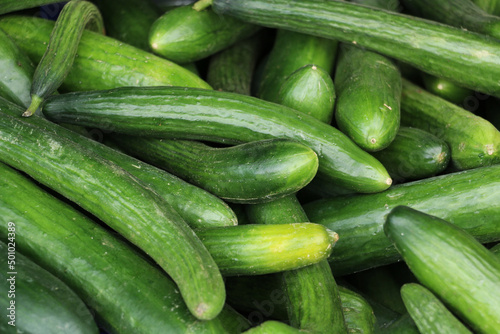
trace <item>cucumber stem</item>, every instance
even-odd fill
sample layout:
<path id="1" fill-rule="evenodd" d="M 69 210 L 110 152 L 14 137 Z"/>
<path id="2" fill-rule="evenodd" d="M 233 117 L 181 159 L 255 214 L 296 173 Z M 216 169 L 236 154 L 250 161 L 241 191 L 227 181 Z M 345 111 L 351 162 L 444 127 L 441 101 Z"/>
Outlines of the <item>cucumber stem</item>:
<path id="1" fill-rule="evenodd" d="M 33 93 L 31 103 L 27 110 L 21 115 L 24 117 L 29 117 L 33 115 L 39 107 L 43 101 L 44 99 L 41 97 Z"/>
<path id="2" fill-rule="evenodd" d="M 192 7 L 193 9 L 197 11 L 201 11 L 207 8 L 213 4 L 213 0 L 198 0 Z"/>

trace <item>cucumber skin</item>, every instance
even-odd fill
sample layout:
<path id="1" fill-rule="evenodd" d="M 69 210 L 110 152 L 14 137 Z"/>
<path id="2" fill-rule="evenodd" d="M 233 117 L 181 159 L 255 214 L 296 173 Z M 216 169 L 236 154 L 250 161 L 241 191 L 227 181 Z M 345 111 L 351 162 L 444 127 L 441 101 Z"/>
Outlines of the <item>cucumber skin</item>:
<path id="1" fill-rule="evenodd" d="M 500 15 L 500 1 L 496 0 L 473 0 L 473 2 L 477 4 L 477 5 L 488 13 L 498 16 Z"/>
<path id="2" fill-rule="evenodd" d="M 246 331 L 242 334 L 299 334 L 305 332 L 290 326 L 285 323 L 274 320 L 267 320 L 261 324 Z"/>
<path id="3" fill-rule="evenodd" d="M 474 96 L 474 92 L 472 90 L 458 86 L 450 81 L 430 75 L 424 72 L 421 72 L 422 80 L 426 90 L 431 93 L 457 105 L 462 106 L 466 102 L 468 97 Z"/>
<path id="4" fill-rule="evenodd" d="M 317 153 L 319 161 L 318 174 L 323 174 L 328 183 L 334 181 L 337 187 L 344 187 L 360 192 L 375 192 L 387 189 L 392 182 L 385 169 L 376 159 L 363 151 L 338 130 L 309 116 L 289 108 L 255 98 L 238 94 L 181 87 L 125 87 L 107 91 L 69 93 L 48 99 L 43 107 L 44 114 L 52 121 L 100 127 L 108 125 L 108 130 L 134 135 L 182 139 L 206 140 L 234 144 L 251 141 L 280 137 L 296 140 L 308 146 Z M 147 110 L 138 110 L 138 105 L 148 105 Z"/>
<path id="5" fill-rule="evenodd" d="M 500 132 L 489 122 L 445 100 L 431 94 L 404 79 L 401 105 L 402 109 L 401 120 L 401 125 L 420 128 L 447 142 L 451 150 L 451 164 L 456 170 L 461 170 L 496 164 L 500 163 Z"/>
<path id="6" fill-rule="evenodd" d="M 496 40 L 491 37 L 465 31 L 434 22 L 374 8 L 341 1 L 325 1 L 310 0 L 296 1 L 291 8 L 288 0 L 213 0 L 213 10 L 223 15 L 230 15 L 248 22 L 274 28 L 286 29 L 354 44 L 405 62 L 433 75 L 446 78 L 463 86 L 492 95 L 500 96 L 500 84 L 497 79 L 500 75 L 500 46 Z"/>
<path id="7" fill-rule="evenodd" d="M 76 203 L 93 214 L 152 257 L 176 282 L 190 310 L 199 318 L 208 319 L 215 317 L 220 311 L 224 303 L 225 293 L 222 277 L 209 253 L 187 224 L 169 204 L 155 193 L 143 187 L 142 183 L 115 164 L 98 156 L 86 148 L 59 136 L 48 129 L 44 131 L 23 121 L 4 114 L 0 121 L 0 132 L 3 139 L 0 143 L 0 161 L 21 169 L 35 179 Z M 162 222 L 161 227 L 150 222 Z M 132 208 L 130 198 L 135 200 Z"/>
<path id="8" fill-rule="evenodd" d="M 464 319 L 477 331 L 481 333 L 499 333 L 500 325 L 500 262 L 495 256 L 468 233 L 454 225 L 444 220 L 404 206 L 400 206 L 391 210 L 384 225 L 384 231 L 394 244 L 411 270 L 420 282 L 439 297 L 457 314 Z"/>
<path id="9" fill-rule="evenodd" d="M 370 334 L 375 332 L 375 327 L 376 319 L 371 306 L 361 295 L 343 286 L 338 286 L 339 293 L 343 309 L 345 321 L 348 329 L 348 333 Z"/>
<path id="10" fill-rule="evenodd" d="M 15 265 L 16 274 L 12 276 L 6 271 L 1 272 L 2 285 L 7 287 L 0 297 L 0 304 L 7 315 L 11 312 L 7 311 L 11 301 L 15 302 L 14 306 L 18 314 L 23 314 L 14 322 L 16 332 L 29 333 L 35 334 L 58 329 L 81 334 L 100 333 L 90 311 L 79 297 L 65 284 L 59 279 L 17 251 L 15 251 Z M 15 242 L 6 244 L 0 241 L 0 253 L 3 257 L 0 261 L 3 268 L 9 268 L 7 257 L 8 246 L 15 248 Z M 7 316 L 7 321 L 0 322 L 0 329 L 3 333 L 7 333 L 13 328 L 6 323 L 12 319 Z M 11 291 L 8 287 L 13 282 L 15 286 L 14 298 L 10 298 Z M 6 230 L 5 239 L 8 237 L 7 220 L 2 227 Z M 2 163 L 1 171 L 6 167 Z M 8 281 L 13 276 L 14 280 Z"/>
<path id="11" fill-rule="evenodd" d="M 0 7 L 0 15 L 20 10 L 34 8 L 36 7 L 54 3 L 58 3 L 60 1 L 54 0 L 3 0 L 2 3 L 2 7 Z"/>
<path id="12" fill-rule="evenodd" d="M 388 238 L 383 234 L 383 225 L 389 210 L 399 205 L 406 205 L 421 211 L 447 220 L 466 230 L 483 243 L 500 240 L 500 228 L 498 223 L 500 215 L 500 164 L 435 177 L 394 186 L 384 192 L 376 194 L 349 196 L 340 196 L 336 198 L 320 200 L 306 204 L 303 207 L 312 222 L 320 223 L 339 234 L 339 239 L 329 259 L 334 275 L 347 274 L 377 266 L 396 262 L 400 257 Z"/>
<path id="13" fill-rule="evenodd" d="M 357 144 L 366 151 L 378 151 L 385 148 L 394 140 L 400 125 L 400 106 L 402 82 L 399 70 L 391 60 L 381 55 L 349 45 L 341 45 L 334 81 L 337 93 L 337 98 L 335 116 L 338 127 Z"/>
<path id="14" fill-rule="evenodd" d="M 261 27 L 243 22 L 231 17 L 222 17 L 213 12 L 210 8 L 202 11 L 198 11 L 189 6 L 182 6 L 168 11 L 154 22 L 150 29 L 149 38 L 149 45 L 154 52 L 177 63 L 186 63 L 199 60 L 207 57 L 218 52 L 240 40 L 249 37 L 260 29 Z"/>
<path id="15" fill-rule="evenodd" d="M 434 294 L 420 284 L 413 283 L 409 283 L 402 286 L 401 293 L 405 305 L 420 331 L 423 333 L 448 334 L 472 334 L 446 307 Z"/>
<path id="16" fill-rule="evenodd" d="M 210 89 L 210 86 L 196 75 L 176 64 L 111 38 L 84 30 L 73 66 L 61 87 L 64 91 L 82 91 L 100 89 L 107 89 L 124 86 L 150 86 L 169 85 L 204 88 Z M 0 19 L 0 26 L 29 57 L 35 62 L 40 61 L 45 50 L 49 37 L 54 25 L 51 21 L 30 17 L 11 16 Z"/>
<path id="17" fill-rule="evenodd" d="M 71 206 L 59 200 L 37 186 L 29 179 L 0 162 L 0 180 L 2 188 L 0 195 L 0 209 L 2 220 L 0 227 L 0 235 L 3 239 L 7 237 L 7 222 L 11 221 L 16 223 L 16 249 L 65 282 L 96 314 L 101 325 L 112 332 L 121 333 L 159 333 L 165 331 L 172 333 L 225 333 L 218 319 L 207 321 L 197 320 L 186 307 L 176 286 L 167 275 L 149 262 L 115 234 L 95 223 Z"/>

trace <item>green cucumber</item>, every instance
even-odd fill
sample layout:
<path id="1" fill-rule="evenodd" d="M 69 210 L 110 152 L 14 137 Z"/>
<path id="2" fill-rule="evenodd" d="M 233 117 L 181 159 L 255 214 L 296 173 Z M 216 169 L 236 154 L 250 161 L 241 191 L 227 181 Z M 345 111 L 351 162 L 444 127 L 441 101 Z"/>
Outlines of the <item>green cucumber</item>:
<path id="1" fill-rule="evenodd" d="M 403 89 L 401 105 L 402 110 L 401 119 L 401 125 L 415 127 L 426 131 L 447 142 L 451 150 L 451 165 L 458 170 L 468 169 L 500 163 L 500 132 L 489 122 L 443 99 L 429 93 L 408 81 L 403 80 Z"/>
<path id="2" fill-rule="evenodd" d="M 448 80 L 430 75 L 424 72 L 421 72 L 422 79 L 424 86 L 427 91 L 448 101 L 456 104 L 462 106 L 466 102 L 468 97 L 473 96 L 474 92 L 469 89 L 461 87 Z"/>
<path id="3" fill-rule="evenodd" d="M 67 91 L 80 91 L 98 89 L 106 89 L 124 86 L 149 86 L 168 85 L 210 88 L 208 84 L 191 72 L 173 63 L 144 51 L 131 46 L 117 40 L 88 31 L 84 31 L 82 35 L 75 60 L 72 67 L 60 89 Z M 46 49 L 50 34 L 54 26 L 52 21 L 32 17 L 11 16 L 0 18 L 0 26 L 29 57 L 35 62 L 39 62 Z"/>
<path id="4" fill-rule="evenodd" d="M 186 63 L 199 60 L 207 57 L 233 44 L 250 36 L 259 30 L 260 26 L 245 23 L 231 17 L 223 17 L 213 12 L 210 8 L 202 11 L 198 11 L 189 6 L 182 6 L 168 11 L 154 22 L 150 29 L 149 38 L 149 44 L 153 52 L 177 63 Z"/>
<path id="5" fill-rule="evenodd" d="M 200 142 L 179 140 L 161 140 L 137 137 L 119 136 L 112 141 L 130 154 L 152 164 L 162 168 L 188 182 L 198 186 L 227 201 L 238 203 L 255 203 L 271 201 L 295 193 L 309 183 L 315 175 L 318 168 L 318 159 L 316 153 L 308 147 L 298 142 L 280 138 L 256 141 L 230 147 L 214 148 Z"/>
<path id="6" fill-rule="evenodd" d="M 375 330 L 377 331 L 374 333 L 381 334 L 421 334 L 421 333 L 413 320 L 409 314 L 405 313 L 406 314 L 402 315 L 395 321 L 383 329 Z"/>
<path id="7" fill-rule="evenodd" d="M 318 262 L 328 257 L 338 237 L 336 233 L 327 229 L 323 225 L 308 223 L 293 223 L 277 225 L 257 225 L 253 224 L 229 227 L 197 229 L 196 233 L 208 250 L 224 276 L 239 275 L 258 275 L 296 269 Z"/>
<path id="8" fill-rule="evenodd" d="M 16 231 L 16 250 L 22 253 L 63 281 L 82 299 L 95 314 L 98 321 L 106 330 L 115 333 L 211 333 L 215 334 L 224 333 L 220 320 L 202 321 L 196 319 L 187 308 L 175 284 L 167 275 L 114 233 L 92 221 L 72 206 L 54 197 L 26 177 L 3 164 L 0 164 L 0 182 L 2 190 L 0 194 L 0 236 L 4 241 L 8 236 L 8 222 L 14 222 Z M 18 320 L 28 315 L 18 314 Z"/>
<path id="9" fill-rule="evenodd" d="M 338 127 L 365 151 L 378 151 L 388 146 L 394 139 L 399 128 L 400 118 L 401 82 L 401 75 L 396 65 L 389 59 L 381 55 L 349 45 L 341 44 L 334 82 L 336 88 L 337 96 L 335 116 Z"/>
<path id="10" fill-rule="evenodd" d="M 468 233 L 456 226 L 444 220 L 404 206 L 400 206 L 391 210 L 384 225 L 384 231 L 396 247 L 411 270 L 420 282 L 439 297 L 455 313 L 468 322 L 475 331 L 482 333 L 498 333 L 500 328 L 500 262 L 495 256 Z"/>
<path id="11" fill-rule="evenodd" d="M 20 10 L 34 8 L 35 7 L 61 2 L 57 0 L 3 0 L 0 9 L 0 15 Z"/>
<path id="12" fill-rule="evenodd" d="M 399 0 L 348 0 L 351 2 L 373 7 L 381 9 L 384 9 L 392 11 L 399 11 L 400 6 Z"/>
<path id="13" fill-rule="evenodd" d="M 500 14 L 500 1 L 496 0 L 471 0 L 477 5 L 481 8 L 488 13 L 499 16 Z"/>
<path id="14" fill-rule="evenodd" d="M 332 120 L 336 96 L 333 80 L 328 72 L 315 65 L 305 65 L 294 72 L 283 82 L 279 90 L 276 102 L 280 104 L 302 112 L 312 116 L 325 123 L 330 124 Z"/>
<path id="15" fill-rule="evenodd" d="M 338 130 L 312 117 L 289 108 L 255 98 L 232 93 L 180 87 L 124 87 L 108 91 L 76 92 L 50 97 L 44 105 L 43 110 L 44 114 L 53 121 L 96 127 L 106 127 L 111 131 L 133 135 L 186 139 L 207 140 L 228 143 L 239 143 L 279 137 L 294 139 L 308 146 L 317 153 L 319 161 L 318 174 L 322 174 L 326 182 L 334 182 L 336 187 L 343 187 L 361 192 L 375 192 L 387 189 L 392 182 L 385 169 L 375 158 L 364 152 Z"/>
<path id="16" fill-rule="evenodd" d="M 299 330 L 286 324 L 285 323 L 273 320 L 268 320 L 259 325 L 248 330 L 243 333 L 246 334 L 291 334 L 308 333 L 305 331 Z"/>
<path id="17" fill-rule="evenodd" d="M 35 68 L 28 56 L 18 48 L 16 44 L 12 41 L 10 37 L 6 35 L 4 31 L 0 28 L 0 66 L 1 70 L 0 75 L 0 96 L 8 100 L 26 108 L 30 105 L 31 99 L 30 92 L 33 75 L 35 71 Z"/>
<path id="18" fill-rule="evenodd" d="M 334 0 L 330 1 L 305 0 L 295 3 L 291 8 L 289 0 L 213 0 L 213 10 L 223 15 L 230 15 L 247 22 L 273 28 L 286 29 L 358 45 L 410 64 L 428 73 L 448 79 L 460 85 L 492 95 L 500 96 L 500 45 L 496 39 L 434 22 L 357 4 Z"/>
<path id="19" fill-rule="evenodd" d="M 495 245 L 494 247 L 490 248 L 490 252 L 491 251 L 500 258 L 500 244 Z"/>
<path id="20" fill-rule="evenodd" d="M 22 115 L 26 117 L 31 116 L 38 108 L 43 100 L 55 92 L 65 79 L 72 67 L 78 48 L 79 41 L 86 26 L 90 29 L 98 33 L 104 33 L 104 23 L 98 8 L 90 2 L 82 0 L 73 0 L 65 4 L 59 15 L 52 31 L 47 48 L 35 71 L 31 88 L 31 103 L 27 110 Z"/>
<path id="21" fill-rule="evenodd" d="M 153 258 L 176 282 L 186 303 L 195 316 L 201 319 L 212 319 L 219 313 L 224 303 L 225 295 L 224 285 L 219 271 L 208 251 L 182 218 L 167 202 L 152 191 L 144 187 L 140 181 L 117 165 L 97 155 L 87 148 L 60 136 L 55 132 L 48 129 L 43 130 L 20 119 L 3 114 L 0 120 L 0 161 L 25 172 L 33 178 L 74 202 L 100 219 Z"/>
<path id="22" fill-rule="evenodd" d="M 410 283 L 402 286 L 401 291 L 402 298 L 409 313 L 419 329 L 422 333 L 435 334 L 472 334 L 446 307 L 433 293 L 421 285 L 414 283 Z"/>
<path id="23" fill-rule="evenodd" d="M 65 284 L 59 279 L 26 257 L 16 250 L 16 223 L 4 221 L 1 228 L 9 232 L 5 234 L 6 243 L 0 240 L 0 264 L 3 269 L 0 273 L 1 284 L 5 288 L 0 296 L 0 305 L 7 320 L 0 321 L 0 330 L 4 333 L 8 333 L 13 329 L 22 333 L 54 333 L 61 331 L 75 333 L 100 333 L 90 311 L 79 297 Z M 5 165 L 1 164 L 0 169 L 5 170 Z M 19 315 L 16 320 L 16 313 Z"/>
<path id="24" fill-rule="evenodd" d="M 240 333 L 250 328 L 251 324 L 249 320 L 230 306 L 226 304 L 222 310 L 217 317 L 220 321 L 228 333 Z"/>
<path id="25" fill-rule="evenodd" d="M 400 128 L 393 142 L 386 148 L 380 151 L 372 153 L 386 168 L 395 182 L 402 182 L 410 180 L 417 180 L 437 175 L 445 170 L 450 160 L 451 153 L 448 144 L 430 133 L 417 128 L 401 127 Z"/>
<path id="26" fill-rule="evenodd" d="M 352 333 L 367 334 L 374 333 L 376 320 L 371 306 L 361 295 L 343 286 L 338 286 L 341 301 L 346 325 L 348 329 L 348 333 Z"/>
<path id="27" fill-rule="evenodd" d="M 323 224 L 328 228 L 339 233 L 339 239 L 329 259 L 334 275 L 346 274 L 373 267 L 396 262 L 400 257 L 388 238 L 383 234 L 383 225 L 389 210 L 399 205 L 406 205 L 418 210 L 443 218 L 465 229 L 483 243 L 500 240 L 500 164 L 435 177 L 394 186 L 382 193 L 366 195 L 344 196 L 312 202 L 303 206 L 310 221 Z"/>

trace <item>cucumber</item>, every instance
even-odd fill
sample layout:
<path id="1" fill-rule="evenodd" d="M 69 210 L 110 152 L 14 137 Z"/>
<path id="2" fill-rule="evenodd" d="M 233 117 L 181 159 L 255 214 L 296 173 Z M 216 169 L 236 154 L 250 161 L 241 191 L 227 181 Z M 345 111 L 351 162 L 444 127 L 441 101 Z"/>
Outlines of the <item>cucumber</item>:
<path id="1" fill-rule="evenodd" d="M 422 79 L 424 86 L 427 91 L 448 101 L 463 107 L 469 97 L 474 95 L 474 92 L 472 90 L 458 86 L 448 80 L 436 77 L 428 74 L 424 72 L 421 72 Z"/>
<path id="2" fill-rule="evenodd" d="M 360 4 L 377 8 L 382 9 L 386 9 L 391 11 L 395 11 L 399 12 L 400 10 L 401 5 L 399 1 L 400 0 L 348 0 L 351 2 Z"/>
<path id="3" fill-rule="evenodd" d="M 400 118 L 401 82 L 401 75 L 396 65 L 389 59 L 381 55 L 349 45 L 341 44 L 339 52 L 339 56 L 334 81 L 337 93 L 337 98 L 335 115 L 337 126 L 357 144 L 366 151 L 378 151 L 388 146 L 394 139 L 399 128 Z"/>
<path id="4" fill-rule="evenodd" d="M 51 34 L 47 48 L 35 71 L 31 88 L 31 104 L 22 116 L 28 117 L 35 113 L 42 101 L 56 91 L 68 74 L 73 64 L 77 51 L 79 42 L 85 26 L 98 33 L 104 33 L 104 25 L 102 17 L 97 7 L 90 2 L 82 0 L 73 0 L 65 4 L 57 19 Z"/>
<path id="5" fill-rule="evenodd" d="M 446 307 L 434 294 L 420 284 L 412 283 L 402 285 L 401 294 L 409 313 L 419 329 L 422 333 L 437 334 L 471 334 L 472 332 L 467 329 Z"/>
<path id="6" fill-rule="evenodd" d="M 169 85 L 205 88 L 210 89 L 209 85 L 191 72 L 167 60 L 163 59 L 114 39 L 89 31 L 84 31 L 82 35 L 75 60 L 73 66 L 61 87 L 61 90 L 70 91 L 81 91 L 97 89 L 106 89 L 124 86 L 148 86 Z M 39 62 L 46 49 L 50 34 L 54 26 L 53 22 L 33 17 L 12 16 L 0 18 L 0 26 L 29 57 L 35 62 Z"/>
<path id="7" fill-rule="evenodd" d="M 245 225 L 229 227 L 201 229 L 196 230 L 197 235 L 209 251 L 224 276 L 239 275 L 258 275 L 296 269 L 318 262 L 328 257 L 338 237 L 336 233 L 327 229 L 323 225 L 308 223 L 293 223 L 277 225 Z"/>
<path id="8" fill-rule="evenodd" d="M 239 313 L 232 307 L 226 304 L 217 318 L 218 318 L 228 333 L 240 333 L 250 328 L 251 324 L 249 320 L 245 317 Z"/>
<path id="9" fill-rule="evenodd" d="M 342 305 L 346 325 L 348 329 L 348 333 L 354 333 L 367 334 L 374 333 L 376 320 L 371 306 L 361 295 L 343 286 L 338 286 L 339 293 Z"/>
<path id="10" fill-rule="evenodd" d="M 110 332 L 117 333 L 210 333 L 217 334 L 225 332 L 218 318 L 208 321 L 197 320 L 187 308 L 174 282 L 141 254 L 111 231 L 107 230 L 89 219 L 78 210 L 54 197 L 23 175 L 0 163 L 0 180 L 2 191 L 0 195 L 0 236 L 4 241 L 8 234 L 8 222 L 15 222 L 16 234 L 16 250 L 22 253 L 63 281 L 82 299 L 95 314 L 100 325 Z M 79 308 L 75 311 L 82 311 L 80 318 L 84 319 L 83 309 Z M 27 315 L 18 314 L 19 321 Z"/>
<path id="11" fill-rule="evenodd" d="M 29 333 L 56 333 L 61 331 L 75 333 L 100 333 L 90 311 L 79 297 L 65 284 L 59 279 L 26 257 L 16 250 L 16 223 L 4 221 L 1 227 L 10 233 L 5 233 L 7 244 L 0 240 L 1 265 L 4 270 L 0 273 L 2 284 L 5 288 L 0 296 L 0 304 L 8 321 L 0 321 L 0 330 L 4 333 L 8 333 L 14 328 L 16 332 Z M 2 164 L 2 172 L 6 167 Z M 16 313 L 19 315 L 16 320 Z"/>
<path id="12" fill-rule="evenodd" d="M 377 331 L 374 333 L 394 334 L 421 334 L 421 333 L 411 317 L 408 313 L 401 316 L 395 321 L 385 328 Z"/>
<path id="13" fill-rule="evenodd" d="M 224 303 L 225 291 L 221 275 L 209 253 L 187 224 L 169 204 L 155 193 L 144 187 L 140 181 L 115 164 L 97 155 L 87 148 L 59 136 L 49 129 L 45 131 L 22 120 L 4 114 L 0 119 L 0 161 L 23 171 L 41 183 L 54 190 L 94 215 L 153 258 L 172 278 L 177 284 L 186 303 L 195 316 L 204 320 L 214 318 L 220 311 Z"/>
<path id="14" fill-rule="evenodd" d="M 264 322 L 258 326 L 250 329 L 244 332 L 244 334 L 294 334 L 307 332 L 297 329 L 286 324 L 285 323 L 273 320 L 269 320 Z"/>
<path id="15" fill-rule="evenodd" d="M 317 153 L 319 161 L 318 174 L 323 174 L 325 182 L 335 182 L 335 187 L 343 187 L 361 192 L 375 192 L 387 189 L 392 182 L 385 169 L 377 160 L 359 148 L 338 130 L 298 111 L 252 97 L 231 93 L 179 87 L 125 87 L 107 91 L 77 92 L 51 97 L 43 107 L 44 114 L 53 121 L 96 127 L 110 126 L 112 131 L 135 135 L 161 136 L 168 138 L 206 140 L 228 143 L 239 143 L 279 137 L 294 139 L 308 146 Z M 137 107 L 147 105 L 147 111 Z"/>
<path id="16" fill-rule="evenodd" d="M 394 186 L 384 192 L 378 194 L 347 196 L 320 200 L 306 204 L 303 206 L 310 221 L 322 224 L 339 234 L 339 239 L 329 259 L 334 275 L 346 274 L 394 262 L 401 258 L 384 234 L 382 228 L 389 210 L 399 205 L 406 205 L 416 209 L 447 220 L 466 230 L 483 243 L 500 240 L 499 218 L 500 214 L 500 164 L 435 177 Z"/>
<path id="17" fill-rule="evenodd" d="M 372 153 L 387 169 L 392 179 L 396 182 L 401 182 L 422 179 L 436 175 L 444 171 L 449 163 L 451 155 L 450 149 L 447 143 L 428 132 L 416 128 L 404 127 L 401 126 L 393 142 L 386 148 L 380 151 Z"/>
<path id="18" fill-rule="evenodd" d="M 481 8 L 487 12 L 488 13 L 499 16 L 500 14 L 500 1 L 496 0 L 471 0 L 475 3 Z"/>
<path id="19" fill-rule="evenodd" d="M 305 0 L 295 3 L 291 8 L 288 0 L 275 0 L 271 2 L 264 0 L 213 0 L 213 10 L 222 15 L 230 15 L 247 22 L 273 28 L 286 29 L 358 45 L 410 64 L 428 73 L 451 80 L 462 86 L 483 92 L 491 95 L 500 96 L 500 65 L 500 46 L 496 39 L 430 21 L 347 2 L 334 0 L 330 1 Z"/>
<path id="20" fill-rule="evenodd" d="M 0 96 L 8 100 L 26 108 L 28 107 L 31 101 L 30 92 L 32 79 L 35 69 L 34 65 L 26 54 L 20 50 L 7 34 L 0 28 Z"/>
<path id="21" fill-rule="evenodd" d="M 451 165 L 458 170 L 468 169 L 500 163 L 500 132 L 489 122 L 445 100 L 431 94 L 410 82 L 403 80 L 402 106 L 401 125 L 415 127 L 426 131 L 447 142 L 451 150 Z"/>
<path id="22" fill-rule="evenodd" d="M 500 244 L 495 245 L 494 247 L 490 248 L 490 252 L 491 251 L 495 254 L 500 257 Z"/>
<path id="23" fill-rule="evenodd" d="M 283 82 L 279 90 L 276 102 L 280 104 L 302 112 L 312 116 L 326 124 L 330 124 L 333 116 L 336 95 L 333 81 L 329 73 L 315 65 L 305 65 L 294 72 Z"/>
<path id="24" fill-rule="evenodd" d="M 182 6 L 174 9 L 167 12 L 155 21 L 151 27 L 149 35 L 149 44 L 153 52 L 177 63 L 185 63 L 199 60 L 207 57 L 233 44 L 250 36 L 259 30 L 260 26 L 245 23 L 231 17 L 223 17 L 213 12 L 210 8 L 202 11 L 198 11 L 189 6 Z"/>
<path id="25" fill-rule="evenodd" d="M 0 15 L 20 10 L 33 8 L 49 4 L 61 2 L 57 0 L 3 0 L 0 9 Z"/>
<path id="26" fill-rule="evenodd" d="M 418 280 L 451 308 L 458 315 L 469 323 L 475 331 L 482 333 L 498 333 L 500 328 L 500 262 L 495 256 L 468 233 L 456 226 L 444 220 L 404 206 L 400 206 L 391 210 L 384 225 L 384 231 L 394 244 Z"/>

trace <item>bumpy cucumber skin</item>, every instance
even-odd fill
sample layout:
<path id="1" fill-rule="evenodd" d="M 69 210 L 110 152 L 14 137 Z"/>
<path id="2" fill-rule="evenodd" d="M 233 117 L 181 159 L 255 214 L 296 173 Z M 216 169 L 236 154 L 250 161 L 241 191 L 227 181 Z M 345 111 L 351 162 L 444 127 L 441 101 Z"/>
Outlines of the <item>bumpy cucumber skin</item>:
<path id="1" fill-rule="evenodd" d="M 409 283 L 402 286 L 401 293 L 403 300 L 409 313 L 419 329 L 422 333 L 439 334 L 472 334 L 446 307 L 434 294 L 420 284 L 413 283 Z"/>
<path id="2" fill-rule="evenodd" d="M 312 222 L 323 224 L 339 234 L 339 239 L 329 259 L 334 274 L 345 274 L 385 264 L 396 262 L 401 257 L 383 232 L 383 226 L 388 211 L 399 205 L 407 205 L 413 208 L 447 220 L 466 230 L 483 243 L 500 240 L 500 228 L 498 223 L 500 215 L 500 164 L 461 172 L 453 173 L 398 185 L 378 194 L 346 196 L 315 201 L 304 205 L 306 213 Z"/>
<path id="3" fill-rule="evenodd" d="M 496 40 L 490 37 L 447 26 L 434 22 L 343 1 L 324 1 L 310 0 L 296 1 L 292 8 L 288 0 L 213 0 L 214 11 L 226 15 L 230 15 L 248 22 L 274 28 L 286 29 L 354 44 L 405 62 L 431 74 L 449 79 L 463 86 L 492 95 L 500 96 L 500 84 L 498 80 L 500 76 L 500 46 Z"/>
<path id="4" fill-rule="evenodd" d="M 335 117 L 338 127 L 357 144 L 366 151 L 378 151 L 388 146 L 394 139 L 399 128 L 400 121 L 401 75 L 396 65 L 389 59 L 381 55 L 349 45 L 341 44 L 334 82 L 337 94 Z"/>
<path id="5" fill-rule="evenodd" d="M 100 127 L 106 127 L 112 131 L 141 136 L 148 135 L 156 137 L 204 140 L 235 144 L 239 143 L 279 137 L 297 140 L 314 150 L 318 156 L 319 162 L 318 174 L 323 174 L 326 182 L 333 186 L 346 188 L 360 192 L 375 192 L 387 189 L 392 182 L 385 169 L 380 162 L 362 150 L 338 130 L 310 116 L 289 108 L 255 98 L 232 93 L 180 87 L 125 87 L 107 91 L 77 92 L 51 97 L 43 107 L 44 114 L 53 121 Z"/>
<path id="6" fill-rule="evenodd" d="M 196 87 L 210 89 L 209 85 L 193 73 L 176 64 L 111 38 L 89 31 L 83 31 L 78 50 L 73 66 L 61 87 L 64 91 L 81 91 L 97 89 L 106 89 L 125 86 L 149 86 L 170 85 L 190 87 Z M 35 62 L 39 62 L 46 49 L 50 34 L 54 26 L 52 22 L 47 20 L 31 17 L 10 16 L 0 19 L 0 26 L 29 57 Z"/>
<path id="7" fill-rule="evenodd" d="M 380 151 L 372 153 L 386 168 L 395 182 L 399 182 L 422 179 L 436 175 L 444 171 L 448 165 L 450 160 L 451 154 L 448 144 L 442 140 L 425 131 L 416 128 L 400 127 L 400 128 L 393 142 L 386 148 Z"/>
<path id="8" fill-rule="evenodd" d="M 400 206 L 391 210 L 384 225 L 384 231 L 394 244 L 411 270 L 420 282 L 439 297 L 457 314 L 464 319 L 477 331 L 481 333 L 498 333 L 500 328 L 500 261 L 488 250 L 469 234 L 456 226 L 444 220 L 404 206 Z"/>
<path id="9" fill-rule="evenodd" d="M 451 150 L 451 164 L 457 171 L 500 163 L 500 132 L 490 122 L 443 99 L 433 95 L 404 79 L 401 106 L 402 110 L 401 125 L 420 128 L 447 142 Z"/>
<path id="10" fill-rule="evenodd" d="M 1 163 L 0 181 L 2 189 L 0 195 L 0 235 L 4 241 L 7 236 L 7 221 L 16 223 L 16 249 L 65 282 L 95 313 L 101 325 L 111 332 L 124 333 L 158 333 L 162 332 L 175 333 L 225 333 L 219 320 L 203 321 L 198 320 L 190 313 L 171 279 L 127 244 L 110 232 L 92 221 L 77 210 L 52 196 L 37 186 L 32 181 Z"/>
<path id="11" fill-rule="evenodd" d="M 371 306 L 361 295 L 349 289 L 342 286 L 338 287 L 346 325 L 348 329 L 348 333 L 352 333 L 369 334 L 374 333 L 376 320 Z"/>
<path id="12" fill-rule="evenodd" d="M 334 85 L 329 73 L 315 65 L 305 65 L 294 72 L 284 81 L 280 88 L 276 102 L 280 104 L 302 112 L 306 114 L 310 115 L 323 122 L 329 125 L 332 120 L 336 96 Z"/>
<path id="13" fill-rule="evenodd" d="M 169 204 L 155 193 L 143 187 L 140 181 L 115 164 L 95 154 L 88 149 L 59 136 L 48 129 L 44 131 L 19 119 L 4 114 L 0 119 L 0 132 L 3 139 L 0 143 L 0 161 L 22 170 L 43 184 L 53 189 L 95 215 L 153 258 L 177 283 L 186 303 L 194 315 L 204 320 L 214 318 L 220 311 L 224 303 L 225 293 L 222 277 L 209 253 L 187 224 Z"/>
<path id="14" fill-rule="evenodd" d="M 199 60 L 207 57 L 231 45 L 240 40 L 247 38 L 260 29 L 260 27 L 240 21 L 231 17 L 222 17 L 211 10 L 211 8 L 200 11 L 193 9 L 192 6 L 181 6 L 167 12 L 155 21 L 151 27 L 149 35 L 149 45 L 154 52 L 177 63 L 185 63 Z"/>
<path id="15" fill-rule="evenodd" d="M 474 96 L 474 92 L 469 89 L 461 87 L 447 80 L 430 75 L 424 72 L 421 72 L 422 80 L 426 90 L 429 92 L 446 100 L 461 106 L 466 102 L 468 97 Z"/>
<path id="16" fill-rule="evenodd" d="M 65 284 L 59 279 L 17 251 L 15 251 L 15 270 L 16 274 L 12 275 L 4 270 L 0 274 L 2 285 L 6 287 L 0 297 L 0 304 L 8 319 L 0 322 L 0 330 L 4 333 L 8 333 L 13 327 L 6 323 L 11 321 L 9 307 L 12 308 L 11 301 L 15 302 L 15 312 L 20 315 L 14 322 L 16 331 L 24 333 L 31 333 L 54 332 L 58 330 L 81 334 L 100 333 L 91 313 L 80 298 Z M 6 244 L 1 241 L 0 246 L 0 253 L 2 257 L 0 263 L 5 269 L 9 268 L 8 261 L 8 246 L 15 249 L 15 242 Z M 8 232 L 8 221 L 2 221 L 2 228 Z M 7 167 L 1 163 L 0 170 L 4 171 Z M 5 235 L 3 240 L 7 240 L 7 233 L 0 233 Z M 11 285 L 16 287 L 11 293 Z M 12 235 L 17 234 L 12 231 Z"/>

